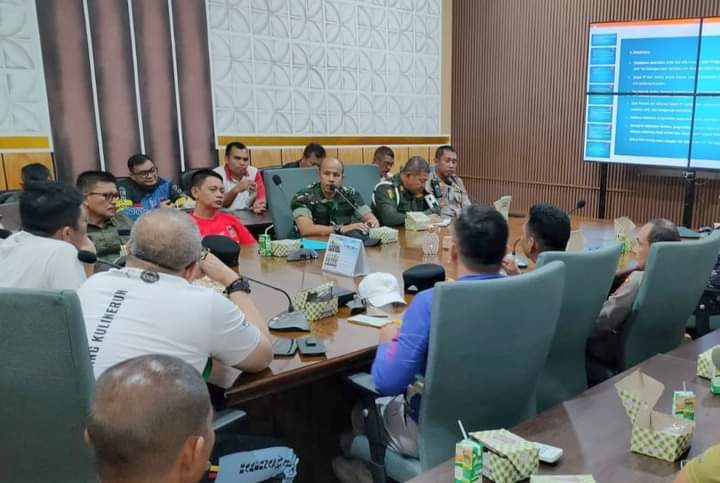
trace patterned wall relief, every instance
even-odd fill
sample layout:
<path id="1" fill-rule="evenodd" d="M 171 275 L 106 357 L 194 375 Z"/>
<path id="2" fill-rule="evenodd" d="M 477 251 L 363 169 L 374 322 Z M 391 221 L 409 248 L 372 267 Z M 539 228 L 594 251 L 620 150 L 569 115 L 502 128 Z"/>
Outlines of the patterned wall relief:
<path id="1" fill-rule="evenodd" d="M 40 45 L 39 29 L 34 2 L 26 0 L 0 0 L 0 139 L 5 138 L 4 142 L 0 144 L 0 150 L 11 151 L 16 150 L 51 151 L 50 130 L 47 96 Z M 16 137 L 34 137 L 36 141 L 25 147 L 22 139 L 8 140 Z M 37 138 L 44 138 L 44 142 L 38 143 Z"/>
<path id="2" fill-rule="evenodd" d="M 207 12 L 215 129 L 216 136 L 249 135 L 424 135 L 440 133 L 441 87 L 441 0 L 207 0 Z"/>

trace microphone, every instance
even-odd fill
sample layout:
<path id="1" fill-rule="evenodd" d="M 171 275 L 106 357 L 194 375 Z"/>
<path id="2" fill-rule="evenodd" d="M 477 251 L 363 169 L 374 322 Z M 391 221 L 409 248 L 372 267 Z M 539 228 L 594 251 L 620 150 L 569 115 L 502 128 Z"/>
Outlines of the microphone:
<path id="1" fill-rule="evenodd" d="M 358 215 L 359 215 L 359 209 L 356 204 L 352 202 L 349 198 L 347 198 L 339 187 L 334 184 L 330 184 L 329 189 L 333 192 L 337 194 L 351 206 Z"/>
<path id="2" fill-rule="evenodd" d="M 91 264 L 98 264 L 106 266 L 111 268 L 122 269 L 123 267 L 119 265 L 103 260 L 98 258 L 97 255 L 89 251 L 83 250 L 79 250 L 77 256 L 78 260 L 84 263 Z"/>
<path id="3" fill-rule="evenodd" d="M 295 310 L 288 292 L 280 288 L 244 275 L 241 276 L 255 283 L 277 291 L 281 293 L 287 298 L 288 304 L 288 309 L 275 316 L 268 321 L 268 326 L 271 330 L 280 331 L 310 331 L 310 326 L 304 314 Z"/>
<path id="4" fill-rule="evenodd" d="M 306 249 L 301 247 L 300 249 L 292 251 L 288 253 L 288 261 L 294 261 L 314 259 L 318 258 L 318 254 L 313 250 Z M 288 197 L 285 192 L 282 186 L 282 178 L 278 174 L 274 174 L 272 177 L 273 184 L 277 186 L 283 197 L 287 207 L 290 208 L 291 204 Z M 304 323 L 307 325 L 307 322 Z"/>
<path id="5" fill-rule="evenodd" d="M 278 174 L 274 174 L 272 177 L 273 182 L 278 188 L 282 194 L 284 199 L 287 206 L 290 207 L 291 204 L 282 186 L 282 179 Z"/>
<path id="6" fill-rule="evenodd" d="M 580 210 L 586 206 L 586 202 L 583 198 L 577 202 L 575 207 L 568 211 L 567 214 L 569 216 L 579 210 Z"/>

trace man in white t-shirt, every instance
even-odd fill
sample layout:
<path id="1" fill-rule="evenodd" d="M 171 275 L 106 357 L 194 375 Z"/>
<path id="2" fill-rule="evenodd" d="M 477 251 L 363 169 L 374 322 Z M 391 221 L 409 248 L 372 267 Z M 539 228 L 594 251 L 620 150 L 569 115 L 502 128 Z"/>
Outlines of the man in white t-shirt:
<path id="1" fill-rule="evenodd" d="M 79 192 L 70 186 L 56 182 L 36 183 L 21 193 L 19 206 L 22 230 L 0 241 L 0 287 L 57 290 L 77 290 L 93 271 L 93 266 L 81 263 L 78 259 L 78 249 L 94 252 L 95 248 L 87 236 L 87 219 L 82 207 L 83 197 Z"/>
<path id="2" fill-rule="evenodd" d="M 223 203 L 223 207 L 233 210 L 251 209 L 254 213 L 263 213 L 266 209 L 266 192 L 261 172 L 258 168 L 250 165 L 250 151 L 245 145 L 239 142 L 231 142 L 225 148 L 225 164 L 213 170 L 222 176 L 225 192 Z"/>
<path id="3" fill-rule="evenodd" d="M 250 372 L 264 370 L 272 360 L 272 349 L 267 327 L 250 298 L 248 282 L 212 255 L 202 254 L 201 239 L 197 226 L 187 214 L 173 209 L 161 208 L 143 214 L 133 226 L 128 244 L 127 268 L 96 274 L 85 283 L 78 292 L 85 320 L 91 360 L 96 378 L 110 366 L 133 357 L 149 354 L 163 354 L 177 357 L 189 363 L 200 372 L 208 375 L 209 360 L 214 359 L 223 365 Z M 212 289 L 191 285 L 190 281 L 203 274 L 226 287 L 229 299 Z"/>

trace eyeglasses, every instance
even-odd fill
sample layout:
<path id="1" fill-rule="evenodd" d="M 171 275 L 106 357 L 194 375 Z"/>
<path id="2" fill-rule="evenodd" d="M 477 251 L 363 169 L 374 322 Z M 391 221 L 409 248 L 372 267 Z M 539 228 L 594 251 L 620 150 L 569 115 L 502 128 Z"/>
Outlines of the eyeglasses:
<path id="1" fill-rule="evenodd" d="M 102 196 L 107 202 L 119 199 L 119 193 L 117 192 L 109 192 L 105 193 L 97 192 L 90 192 L 86 195 L 91 195 Z"/>
<path id="2" fill-rule="evenodd" d="M 142 177 L 149 177 L 154 175 L 158 172 L 157 167 L 154 167 L 147 170 L 134 172 L 132 174 L 133 176 Z"/>

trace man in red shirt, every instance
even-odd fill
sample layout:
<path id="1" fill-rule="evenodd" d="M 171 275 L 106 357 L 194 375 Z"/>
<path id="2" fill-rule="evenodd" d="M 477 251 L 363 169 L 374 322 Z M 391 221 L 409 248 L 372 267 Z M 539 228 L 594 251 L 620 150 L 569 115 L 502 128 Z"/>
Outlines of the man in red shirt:
<path id="1" fill-rule="evenodd" d="M 196 201 L 196 207 L 191 215 L 197 224 L 203 237 L 210 235 L 220 235 L 228 237 L 241 245 L 255 244 L 256 241 L 244 225 L 235 217 L 229 213 L 221 212 L 225 191 L 222 177 L 210 169 L 197 171 L 192 178 L 192 195 Z"/>

